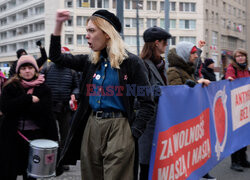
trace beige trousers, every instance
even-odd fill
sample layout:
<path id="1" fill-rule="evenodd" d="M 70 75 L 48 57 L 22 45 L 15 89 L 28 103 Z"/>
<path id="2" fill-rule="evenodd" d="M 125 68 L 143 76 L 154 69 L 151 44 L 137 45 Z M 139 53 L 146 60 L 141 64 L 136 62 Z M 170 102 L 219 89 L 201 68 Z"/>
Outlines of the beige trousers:
<path id="1" fill-rule="evenodd" d="M 135 151 L 135 144 L 127 118 L 121 117 L 123 118 L 97 119 L 91 115 L 88 121 L 85 129 L 81 146 L 81 171 L 82 179 L 87 180 L 133 180 L 133 174 Z"/>

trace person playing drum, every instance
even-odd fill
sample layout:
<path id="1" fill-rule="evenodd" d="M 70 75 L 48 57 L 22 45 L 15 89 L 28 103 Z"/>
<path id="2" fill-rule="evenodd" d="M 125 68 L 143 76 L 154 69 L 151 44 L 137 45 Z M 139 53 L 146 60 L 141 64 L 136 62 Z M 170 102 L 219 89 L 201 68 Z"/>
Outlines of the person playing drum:
<path id="1" fill-rule="evenodd" d="M 12 78 L 8 80 L 4 86 L 2 94 L 2 103 L 1 105 L 4 116 L 0 121 L 0 179 L 7 180 L 16 179 L 18 175 L 23 175 L 23 179 L 33 179 L 35 178 L 28 177 L 26 171 L 27 171 L 29 150 L 29 142 L 26 140 L 41 139 L 39 138 L 50 139 L 56 141 L 58 140 L 58 133 L 55 120 L 52 115 L 51 106 L 51 91 L 44 83 L 44 77 L 38 73 L 39 70 L 36 61 L 33 56 L 27 55 L 23 55 L 18 60 L 16 69 L 16 73 Z"/>

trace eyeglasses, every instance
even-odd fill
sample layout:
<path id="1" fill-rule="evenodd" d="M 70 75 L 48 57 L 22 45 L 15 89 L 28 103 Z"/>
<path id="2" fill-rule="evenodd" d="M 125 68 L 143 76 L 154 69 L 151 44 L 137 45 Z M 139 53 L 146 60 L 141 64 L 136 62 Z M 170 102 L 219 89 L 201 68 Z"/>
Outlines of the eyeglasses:
<path id="1" fill-rule="evenodd" d="M 247 57 L 244 55 L 238 55 L 234 57 L 238 58 L 242 57 L 240 58 Z"/>

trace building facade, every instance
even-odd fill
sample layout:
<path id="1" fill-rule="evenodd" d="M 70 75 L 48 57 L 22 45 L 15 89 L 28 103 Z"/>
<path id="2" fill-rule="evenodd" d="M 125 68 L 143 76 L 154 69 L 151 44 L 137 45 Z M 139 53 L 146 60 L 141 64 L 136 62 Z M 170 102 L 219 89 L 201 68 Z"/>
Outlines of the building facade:
<path id="1" fill-rule="evenodd" d="M 0 0 L 0 66 L 5 66 L 16 59 L 16 50 L 20 48 L 26 49 L 29 54 L 39 56 L 39 50 L 34 43 L 38 40 L 42 40 L 45 45 L 47 51 L 48 51 L 50 40 L 50 36 L 53 31 L 55 24 L 56 9 L 69 9 L 71 17 L 64 25 L 62 36 L 62 45 L 68 47 L 73 54 L 86 53 L 90 51 L 85 37 L 86 33 L 86 20 L 92 13 L 98 9 L 106 9 L 116 14 L 116 0 L 25 0 Z M 170 0 L 169 5 L 169 26 L 169 30 L 173 37 L 169 42 L 170 48 L 174 47 L 179 41 L 190 41 L 196 44 L 200 40 L 205 40 L 207 43 L 203 50 L 203 57 L 209 57 L 215 59 L 217 67 L 221 67 L 226 59 L 232 55 L 232 51 L 238 47 L 247 48 L 247 18 L 247 0 Z M 144 43 L 142 37 L 144 30 L 155 25 L 165 28 L 164 0 L 139 0 L 139 27 L 140 51 Z M 124 0 L 124 38 L 129 50 L 136 54 L 137 52 L 137 41 L 136 30 L 137 25 L 136 10 L 137 7 L 136 0 Z"/>

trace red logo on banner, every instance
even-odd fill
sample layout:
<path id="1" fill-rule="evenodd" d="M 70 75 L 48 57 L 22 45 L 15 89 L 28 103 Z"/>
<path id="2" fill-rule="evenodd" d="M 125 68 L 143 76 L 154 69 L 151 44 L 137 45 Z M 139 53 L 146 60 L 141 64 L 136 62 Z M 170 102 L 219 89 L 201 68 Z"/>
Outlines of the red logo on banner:
<path id="1" fill-rule="evenodd" d="M 177 125 L 171 127 L 166 131 L 159 133 L 156 153 L 154 166 L 152 179 L 156 180 L 161 179 L 185 179 L 194 171 L 204 165 L 211 156 L 211 147 L 209 125 L 209 107 L 197 117 L 186 121 Z"/>
<path id="2" fill-rule="evenodd" d="M 218 138 L 218 139 L 220 143 L 220 145 L 223 141 L 225 134 L 225 110 L 223 105 L 222 100 L 221 98 L 218 98 L 215 104 L 214 111 L 215 125 Z"/>
<path id="3" fill-rule="evenodd" d="M 220 158 L 220 153 L 224 151 L 225 143 L 226 145 L 227 135 L 227 130 L 228 126 L 227 119 L 227 111 L 226 104 L 227 98 L 225 90 L 225 86 L 224 89 L 217 92 L 214 98 L 213 107 L 213 114 L 215 127 L 216 137 L 216 141 L 215 150 L 217 154 L 217 160 L 221 159 Z"/>

